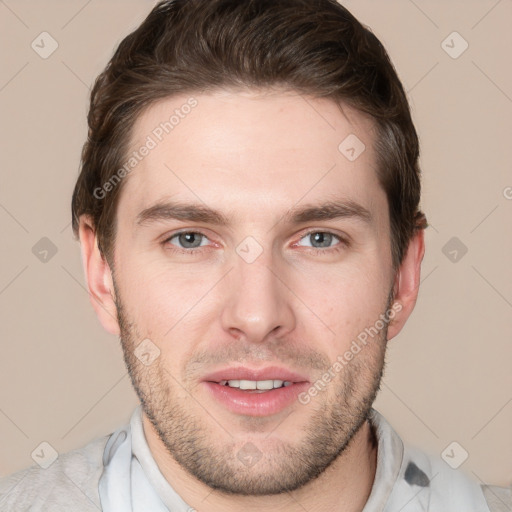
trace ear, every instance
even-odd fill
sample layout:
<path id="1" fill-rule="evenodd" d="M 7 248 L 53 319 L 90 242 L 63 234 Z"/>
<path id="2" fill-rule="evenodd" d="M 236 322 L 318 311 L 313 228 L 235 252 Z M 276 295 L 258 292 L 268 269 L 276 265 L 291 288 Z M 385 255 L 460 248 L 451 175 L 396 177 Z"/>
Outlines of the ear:
<path id="1" fill-rule="evenodd" d="M 115 293 L 113 283 L 111 270 L 105 258 L 100 252 L 98 247 L 96 234 L 91 218 L 84 215 L 80 217 L 79 230 L 79 236 L 81 247 L 82 261 L 91 303 L 97 315 L 100 322 L 106 331 L 115 335 L 119 335 L 120 331 L 117 319 L 117 311 L 115 303 Z"/>
<path id="2" fill-rule="evenodd" d="M 410 241 L 406 254 L 396 274 L 394 284 L 394 305 L 393 309 L 397 312 L 395 318 L 389 323 L 387 340 L 389 340 L 396 336 L 402 329 L 413 310 L 416 303 L 419 289 L 421 264 L 425 253 L 424 236 L 424 229 L 418 229 L 416 233 Z"/>

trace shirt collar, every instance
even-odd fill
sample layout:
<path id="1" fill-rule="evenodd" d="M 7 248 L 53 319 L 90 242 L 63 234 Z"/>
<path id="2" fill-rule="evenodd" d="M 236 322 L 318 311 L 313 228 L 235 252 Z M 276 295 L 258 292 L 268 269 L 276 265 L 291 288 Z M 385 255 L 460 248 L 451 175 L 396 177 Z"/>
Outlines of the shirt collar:
<path id="1" fill-rule="evenodd" d="M 371 409 L 369 416 L 370 424 L 376 436 L 377 442 L 377 463 L 375 476 L 370 495 L 363 512 L 383 510 L 398 478 L 403 461 L 404 453 L 404 444 L 396 432 L 381 414 L 376 409 Z M 160 471 L 147 443 L 142 422 L 142 407 L 140 404 L 133 413 L 130 422 L 132 437 L 132 451 L 146 474 L 148 479 L 164 504 L 169 508 L 180 512 L 189 510 L 188 506 L 170 485 Z"/>

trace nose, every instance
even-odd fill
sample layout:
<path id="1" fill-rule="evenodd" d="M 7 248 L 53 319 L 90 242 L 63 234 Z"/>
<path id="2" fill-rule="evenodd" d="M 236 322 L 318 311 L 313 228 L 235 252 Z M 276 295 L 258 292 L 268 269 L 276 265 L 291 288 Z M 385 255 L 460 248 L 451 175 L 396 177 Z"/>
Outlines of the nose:
<path id="1" fill-rule="evenodd" d="M 222 328 L 232 336 L 239 340 L 243 340 L 249 343 L 263 343 L 271 336 L 275 338 L 284 336 L 295 328 L 296 319 L 292 306 L 293 293 L 288 288 L 282 271 L 272 261 L 272 256 L 265 250 L 254 262 L 248 263 L 239 257 L 235 257 L 235 267 L 226 277 L 223 290 L 225 299 L 221 316 Z"/>

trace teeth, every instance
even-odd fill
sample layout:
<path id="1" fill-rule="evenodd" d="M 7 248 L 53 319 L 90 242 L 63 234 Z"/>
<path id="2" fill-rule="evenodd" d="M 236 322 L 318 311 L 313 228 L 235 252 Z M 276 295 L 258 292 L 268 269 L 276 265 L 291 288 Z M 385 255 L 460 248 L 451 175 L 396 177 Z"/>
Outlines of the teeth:
<path id="1" fill-rule="evenodd" d="M 274 388 L 274 384 L 273 380 L 266 380 L 264 381 L 257 381 L 256 384 L 256 388 L 260 390 L 269 390 Z"/>
<path id="2" fill-rule="evenodd" d="M 242 390 L 268 390 L 291 386 L 292 382 L 288 381 L 276 380 L 264 380 L 260 381 L 242 380 L 230 380 L 228 381 L 224 380 L 219 382 L 220 385 L 226 385 L 233 388 L 238 388 Z"/>
<path id="3" fill-rule="evenodd" d="M 243 390 L 252 390 L 257 389 L 257 381 L 241 380 L 239 381 L 238 382 L 239 386 L 235 386 Z M 228 383 L 231 387 L 233 381 L 229 381 Z"/>

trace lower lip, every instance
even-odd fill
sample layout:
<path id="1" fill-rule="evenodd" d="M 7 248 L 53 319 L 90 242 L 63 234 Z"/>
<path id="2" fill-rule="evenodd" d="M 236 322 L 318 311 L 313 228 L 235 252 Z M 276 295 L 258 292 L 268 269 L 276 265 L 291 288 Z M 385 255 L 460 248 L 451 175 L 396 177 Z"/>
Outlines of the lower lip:
<path id="1" fill-rule="evenodd" d="M 289 386 L 275 389 L 263 392 L 242 391 L 237 388 L 233 388 L 213 382 L 203 382 L 214 398 L 232 412 L 238 414 L 253 416 L 266 416 L 278 413 L 295 402 L 299 394 L 310 386 L 308 382 L 293 383 Z"/>

